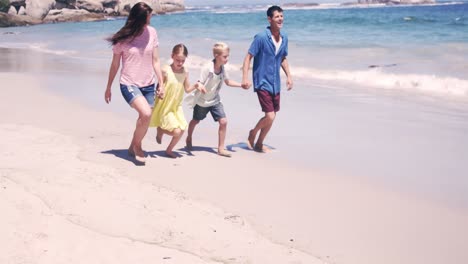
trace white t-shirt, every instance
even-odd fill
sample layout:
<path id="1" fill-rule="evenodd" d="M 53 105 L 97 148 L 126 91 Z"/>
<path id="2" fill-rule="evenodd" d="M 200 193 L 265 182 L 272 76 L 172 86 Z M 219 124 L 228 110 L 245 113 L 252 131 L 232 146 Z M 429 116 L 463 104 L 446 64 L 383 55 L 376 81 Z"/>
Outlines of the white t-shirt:
<path id="1" fill-rule="evenodd" d="M 275 45 L 275 55 L 277 55 L 282 43 L 282 37 L 280 36 L 278 43 L 275 39 L 275 37 L 272 37 L 274 45 Z"/>
<path id="2" fill-rule="evenodd" d="M 205 87 L 207 91 L 205 94 L 203 94 L 197 91 L 196 94 L 195 104 L 204 107 L 208 107 L 213 106 L 217 104 L 221 101 L 220 98 L 219 92 L 221 88 L 224 81 L 229 79 L 229 77 L 224 67 L 225 66 L 221 66 L 221 70 L 219 74 L 215 74 L 214 65 L 213 61 L 206 64 L 202 67 L 199 80 Z"/>

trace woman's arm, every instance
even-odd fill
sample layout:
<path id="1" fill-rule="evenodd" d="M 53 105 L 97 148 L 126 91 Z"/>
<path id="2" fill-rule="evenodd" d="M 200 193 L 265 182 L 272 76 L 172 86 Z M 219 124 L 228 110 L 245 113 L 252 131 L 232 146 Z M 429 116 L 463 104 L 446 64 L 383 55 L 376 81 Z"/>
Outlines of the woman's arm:
<path id="1" fill-rule="evenodd" d="M 157 96 L 162 99 L 164 96 L 165 90 L 164 85 L 164 81 L 161 69 L 159 54 L 159 51 L 157 47 L 153 49 L 153 67 L 158 80 L 158 89 L 156 92 Z"/>
<path id="2" fill-rule="evenodd" d="M 105 92 L 105 99 L 106 103 L 110 103 L 111 101 L 112 94 L 111 91 L 112 84 L 114 80 L 118 70 L 120 66 L 121 54 L 113 54 L 113 56 L 111 64 L 109 71 L 109 73 L 107 85 Z"/>

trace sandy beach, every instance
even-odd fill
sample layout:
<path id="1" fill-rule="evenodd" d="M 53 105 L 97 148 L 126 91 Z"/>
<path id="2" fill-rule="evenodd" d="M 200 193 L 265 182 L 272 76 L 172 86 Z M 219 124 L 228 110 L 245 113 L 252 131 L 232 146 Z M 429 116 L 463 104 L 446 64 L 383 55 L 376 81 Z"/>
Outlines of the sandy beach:
<path id="1" fill-rule="evenodd" d="M 116 108 L 122 105 L 118 91 L 114 89 L 115 102 L 110 106 L 104 105 L 103 93 L 105 77 L 83 73 L 85 84 L 98 82 L 78 93 L 66 96 L 47 87 L 49 83 L 58 82 L 67 75 L 38 74 L 36 66 L 27 69 L 10 66 L 0 74 L 0 85 L 21 90 L 21 95 L 7 92 L 0 107 L 0 149 L 2 158 L 0 162 L 0 245 L 2 251 L 0 263 L 191 263 L 279 263 L 302 264 L 325 263 L 380 263 L 461 263 L 468 258 L 466 247 L 468 240 L 468 213 L 465 207 L 451 206 L 419 195 L 393 190 L 360 178 L 354 179 L 309 166 L 281 158 L 281 149 L 265 155 L 245 149 L 244 121 L 233 122 L 227 141 L 234 158 L 229 159 L 217 156 L 214 150 L 216 131 L 213 124 L 199 127 L 200 136 L 192 155 L 185 151 L 181 141 L 177 148 L 182 157 L 174 160 L 163 156 L 166 140 L 160 146 L 153 140 L 155 132 L 150 130 L 143 145 L 149 157 L 146 166 L 135 166 L 126 153 L 134 123 L 130 108 L 124 114 Z M 231 121 L 243 118 L 242 106 L 231 103 Z M 287 146 L 282 140 L 276 146 Z M 11 54 L 10 61 L 18 58 Z"/>

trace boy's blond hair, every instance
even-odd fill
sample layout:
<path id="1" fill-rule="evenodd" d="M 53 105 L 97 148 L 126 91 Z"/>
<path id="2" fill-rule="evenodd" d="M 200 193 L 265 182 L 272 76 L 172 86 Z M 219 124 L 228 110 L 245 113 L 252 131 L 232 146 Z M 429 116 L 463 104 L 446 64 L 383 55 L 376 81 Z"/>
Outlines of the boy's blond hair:
<path id="1" fill-rule="evenodd" d="M 214 44 L 213 49 L 213 56 L 215 57 L 223 53 L 223 51 L 228 51 L 229 53 L 229 47 L 226 43 L 222 42 L 218 42 Z"/>

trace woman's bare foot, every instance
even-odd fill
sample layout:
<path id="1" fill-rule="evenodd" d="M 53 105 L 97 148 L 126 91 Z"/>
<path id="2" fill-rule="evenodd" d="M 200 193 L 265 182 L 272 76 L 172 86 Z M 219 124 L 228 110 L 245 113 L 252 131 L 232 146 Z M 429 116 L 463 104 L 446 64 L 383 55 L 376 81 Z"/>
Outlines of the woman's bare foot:
<path id="1" fill-rule="evenodd" d="M 225 150 L 223 149 L 218 149 L 218 155 L 225 157 L 231 157 L 232 155 Z"/>
<path id="2" fill-rule="evenodd" d="M 162 143 L 163 131 L 160 127 L 157 127 L 157 130 L 156 141 L 159 145 L 160 144 Z"/>
<path id="3" fill-rule="evenodd" d="M 247 144 L 248 148 L 252 150 L 253 148 L 254 150 L 254 143 L 256 135 L 254 133 L 253 135 L 253 130 L 250 130 L 249 133 Z"/>
<path id="4" fill-rule="evenodd" d="M 166 155 L 169 157 L 174 159 L 178 157 L 173 151 L 166 150 Z"/>
<path id="5" fill-rule="evenodd" d="M 139 163 L 143 164 L 144 165 L 146 161 L 146 159 L 144 151 L 140 148 L 133 147 L 133 151 L 135 160 Z"/>

